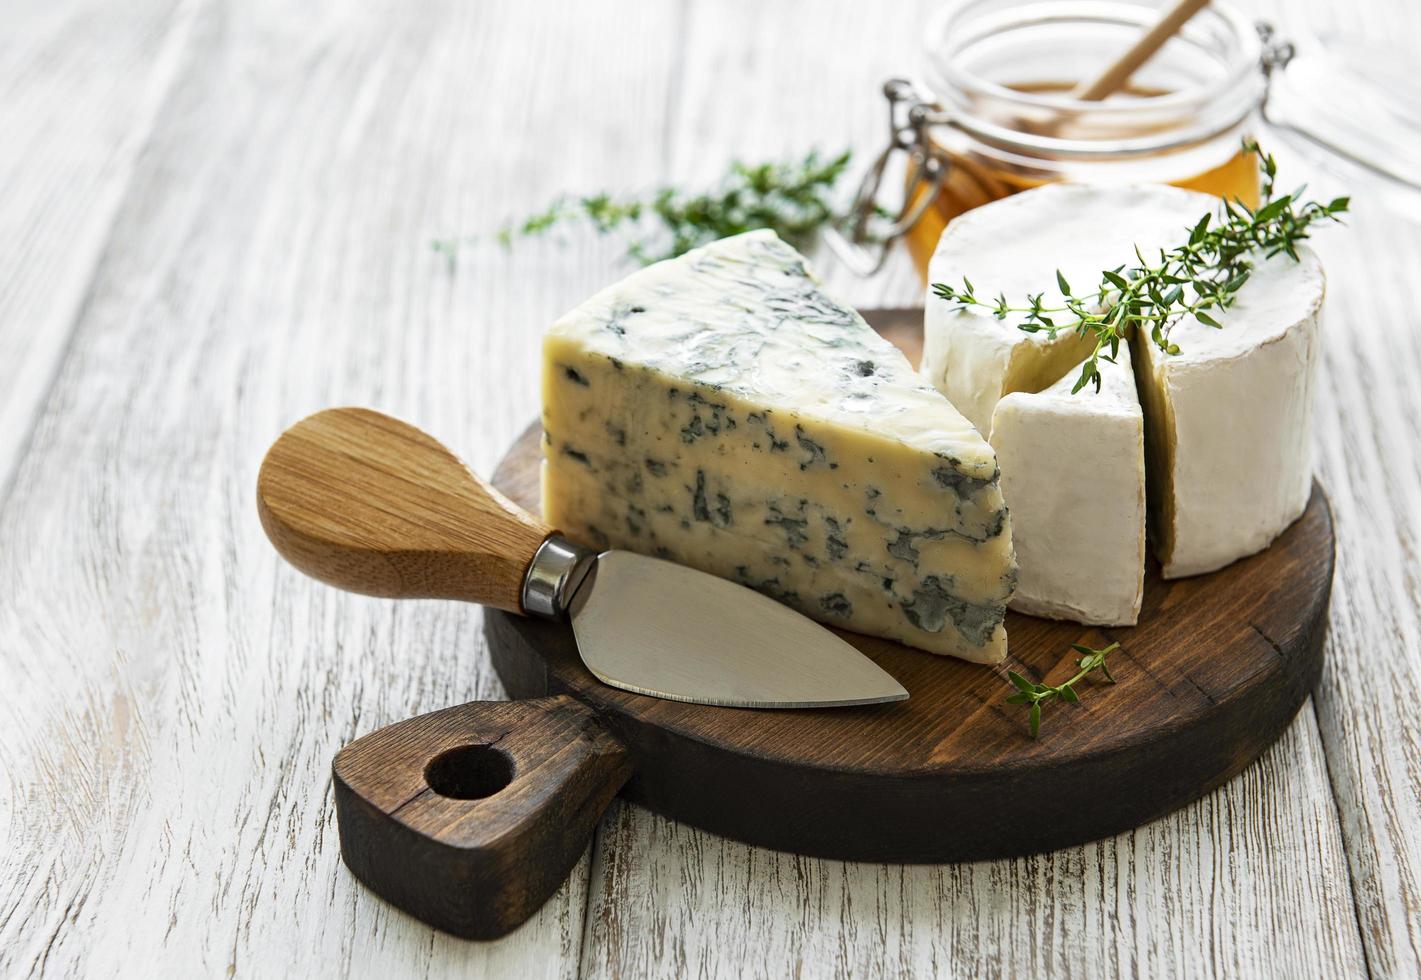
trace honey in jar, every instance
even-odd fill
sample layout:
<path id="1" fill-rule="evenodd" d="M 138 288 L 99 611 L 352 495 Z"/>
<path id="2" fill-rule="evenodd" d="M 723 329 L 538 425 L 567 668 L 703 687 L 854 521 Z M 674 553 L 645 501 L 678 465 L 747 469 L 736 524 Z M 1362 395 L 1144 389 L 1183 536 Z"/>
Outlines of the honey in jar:
<path id="1" fill-rule="evenodd" d="M 938 147 L 947 164 L 941 185 L 917 222 L 905 235 L 907 247 L 920 274 L 926 278 L 929 260 L 948 221 L 966 211 L 999 198 L 1055 180 L 1090 180 L 1090 174 L 1046 176 L 1031 168 L 992 158 L 964 140 L 956 140 L 954 148 Z M 1240 132 L 1218 147 L 1220 161 L 1195 173 L 1158 173 L 1150 179 L 1231 199 L 1237 199 L 1252 207 L 1257 205 L 1259 190 L 1259 172 L 1256 158 L 1242 147 L 1244 132 Z M 1112 97 L 1116 104 L 1133 99 L 1156 99 L 1171 94 L 1164 91 L 1145 91 L 1132 86 Z M 1045 123 L 1037 128 L 1053 139 L 1071 140 L 1070 125 Z M 1067 83 L 1052 83 L 1048 86 L 1034 86 L 1026 91 L 1067 94 L 1073 86 Z M 907 191 L 919 199 L 930 192 L 929 185 L 919 182 Z"/>
<path id="2" fill-rule="evenodd" d="M 894 148 L 908 152 L 905 204 L 891 236 L 904 237 L 919 273 L 926 276 L 929 259 L 947 222 L 967 210 L 1025 189 L 1056 181 L 1102 184 L 1147 182 L 1172 184 L 1256 204 L 1259 191 L 1257 162 L 1242 146 L 1255 129 L 1265 86 L 1260 38 L 1250 21 L 1220 2 L 1198 13 L 1136 72 L 1126 87 L 1099 102 L 1072 97 L 1077 80 L 1088 79 L 1125 49 L 1158 17 L 1158 5 L 1122 0 L 966 0 L 943 8 L 927 25 L 923 69 L 918 80 L 890 82 L 886 89 L 894 122 Z"/>

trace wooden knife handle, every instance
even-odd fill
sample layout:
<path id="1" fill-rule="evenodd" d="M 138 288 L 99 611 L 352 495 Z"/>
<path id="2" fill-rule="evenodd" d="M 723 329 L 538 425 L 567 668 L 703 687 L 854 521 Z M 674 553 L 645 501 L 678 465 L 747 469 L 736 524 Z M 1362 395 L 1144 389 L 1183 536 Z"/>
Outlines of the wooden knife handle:
<path id="1" fill-rule="evenodd" d="M 277 550 L 296 567 L 312 577 L 350 591 L 387 597 L 460 599 L 520 613 L 523 579 L 531 560 L 551 530 L 473 474 L 451 451 L 419 429 L 374 411 L 358 408 L 336 408 L 314 414 L 290 427 L 267 452 L 258 477 L 258 508 L 264 529 Z"/>
<path id="2" fill-rule="evenodd" d="M 568 696 L 521 701 L 468 703 L 410 719 L 359 738 L 338 753 L 332 765 L 342 858 L 353 873 L 378 895 L 426 923 L 467 939 L 494 939 L 506 934 L 530 918 L 562 883 L 582 853 L 600 816 L 633 770 L 627 750 L 588 707 Z"/>

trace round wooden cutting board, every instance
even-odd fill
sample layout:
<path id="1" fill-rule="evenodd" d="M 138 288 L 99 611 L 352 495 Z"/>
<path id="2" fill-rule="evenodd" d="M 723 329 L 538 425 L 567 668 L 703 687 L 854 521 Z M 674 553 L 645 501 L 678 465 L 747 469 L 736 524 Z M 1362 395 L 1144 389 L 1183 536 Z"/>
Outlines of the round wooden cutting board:
<path id="1" fill-rule="evenodd" d="M 1319 677 L 1335 549 L 1330 510 L 1316 484 L 1306 513 L 1266 551 L 1208 576 L 1165 582 L 1151 560 L 1138 627 L 1096 628 L 1008 614 L 1009 659 L 995 668 L 975 665 L 854 634 L 841 634 L 896 678 L 911 693 L 908 701 L 865 708 L 786 710 L 729 709 L 665 701 L 604 686 L 583 667 L 569 626 L 488 610 L 485 627 L 495 668 L 515 699 L 569 693 L 590 707 L 629 748 L 634 773 L 621 795 L 669 817 L 748 843 L 819 856 L 908 863 L 974 860 L 1043 851 L 1108 836 L 1170 812 L 1206 794 L 1255 760 L 1284 730 Z M 1009 704 L 1008 668 L 1054 684 L 1074 674 L 1073 642 L 1100 648 L 1114 640 L 1122 645 L 1110 660 L 1116 686 L 1085 680 L 1080 705 L 1047 704 L 1040 739 L 1029 737 L 1025 708 Z M 494 484 L 522 507 L 539 512 L 539 433 L 536 425 L 519 439 L 494 475 Z M 869 321 L 913 354 L 921 310 L 869 312 Z"/>

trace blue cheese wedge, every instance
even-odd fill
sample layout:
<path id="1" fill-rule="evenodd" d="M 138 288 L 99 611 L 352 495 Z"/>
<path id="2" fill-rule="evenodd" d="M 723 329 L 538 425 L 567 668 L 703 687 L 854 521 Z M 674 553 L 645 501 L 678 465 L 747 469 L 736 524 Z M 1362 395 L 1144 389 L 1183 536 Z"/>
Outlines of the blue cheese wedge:
<path id="1" fill-rule="evenodd" d="M 544 517 L 568 536 L 594 546 L 624 548 L 674 560 L 751 586 L 827 624 L 978 662 L 997 663 L 1006 655 L 1004 614 L 1016 577 L 1010 526 L 992 448 L 948 401 L 916 375 L 904 356 L 851 309 L 824 295 L 800 255 L 769 231 L 738 235 L 642 270 L 593 297 L 555 323 L 544 340 Z"/>
<path id="2" fill-rule="evenodd" d="M 1021 572 L 1011 608 L 1030 615 L 1104 625 L 1135 625 L 1141 608 L 1146 542 L 1146 494 L 1143 415 L 1136 391 L 1129 349 L 1122 344 L 1115 362 L 1099 361 L 1100 389 L 1090 386 L 1073 395 L 1074 371 L 1039 393 L 1008 393 L 995 405 L 990 440 L 998 455 L 1003 493 L 1011 508 L 1014 540 Z"/>

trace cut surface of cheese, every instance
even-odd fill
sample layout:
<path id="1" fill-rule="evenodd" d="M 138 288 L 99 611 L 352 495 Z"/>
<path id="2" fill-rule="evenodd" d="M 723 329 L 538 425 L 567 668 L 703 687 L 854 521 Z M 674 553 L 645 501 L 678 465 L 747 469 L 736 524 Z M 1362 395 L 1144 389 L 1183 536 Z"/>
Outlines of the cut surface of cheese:
<path id="1" fill-rule="evenodd" d="M 575 540 L 668 558 L 752 586 L 828 624 L 979 662 L 998 662 L 1005 656 L 1004 611 L 1017 574 L 993 450 L 949 402 L 913 372 L 905 357 L 852 310 L 823 294 L 799 254 L 768 231 L 732 237 L 639 271 L 590 299 L 555 323 L 544 340 L 544 518 Z"/>
<path id="2" fill-rule="evenodd" d="M 1227 311 L 1210 311 L 1222 330 L 1185 318 L 1173 325 L 1170 339 L 1182 352 L 1166 355 L 1143 334 L 1130 338 L 1138 389 L 1145 420 L 1149 534 L 1166 579 L 1213 571 L 1265 547 L 1303 512 L 1311 490 L 1311 413 L 1324 278 L 1315 254 L 1300 248 L 1299 258 L 1254 256 L 1252 276 Z M 1047 307 L 1056 303 L 1056 270 L 1082 294 L 1096 290 L 1102 270 L 1137 265 L 1136 248 L 1152 263 L 1160 250 L 1178 246 L 1203 214 L 1219 210 L 1216 198 L 1164 185 L 1108 186 L 1053 185 L 1028 191 L 970 212 L 949 225 L 932 260 L 931 280 L 959 284 L 968 277 L 982 299 L 1004 294 L 1014 306 L 1041 290 Z M 930 292 L 927 301 L 924 374 L 977 425 L 989 431 L 996 404 L 1011 391 L 1037 392 L 1072 374 L 1090 344 L 1069 332 L 1028 334 L 1016 328 L 1019 318 L 999 320 L 984 312 L 961 312 Z"/>
<path id="3" fill-rule="evenodd" d="M 1211 572 L 1266 547 L 1304 511 L 1310 496 L 1312 481 L 1311 427 L 1325 278 L 1321 263 L 1311 249 L 1299 248 L 1299 258 L 1255 256 L 1251 276 L 1229 309 L 1213 313 L 1222 330 L 1187 320 L 1177 323 L 1169 337 L 1181 353 L 1168 356 L 1141 335 L 1132 344 L 1147 424 L 1151 524 L 1154 548 L 1166 579 Z"/>
<path id="4" fill-rule="evenodd" d="M 1053 184 L 1016 194 L 973 210 L 953 220 L 942 235 L 929 267 L 929 282 L 961 286 L 964 278 L 971 281 L 978 297 L 990 302 L 1003 293 L 1013 305 L 1021 305 L 1029 295 L 1045 291 L 1044 305 L 1059 305 L 1056 270 L 1081 294 L 1095 291 L 1103 270 L 1136 263 L 1135 246 L 1149 258 L 1187 238 L 1189 228 L 1218 202 L 1208 195 L 1157 185 L 1094 186 Z M 984 310 L 956 312 L 955 305 L 938 297 L 929 288 L 926 301 L 923 373 L 983 434 L 989 431 L 996 401 L 1012 391 L 1038 391 L 1054 383 L 1089 354 L 1093 343 L 1065 330 L 1052 339 L 1046 332 L 1028 333 L 1017 329 L 1021 314 L 1000 321 Z"/>
<path id="5" fill-rule="evenodd" d="M 1026 614 L 1100 625 L 1135 625 L 1141 608 L 1146 537 L 1146 500 L 1143 417 L 1126 344 L 1121 345 L 1116 362 L 1099 361 L 1100 390 L 1091 385 L 1073 395 L 1074 370 L 1040 393 L 1017 392 L 1006 395 L 995 406 L 990 440 L 998 456 L 1003 494 L 1011 510 L 1014 543 L 1021 572 L 1011 607 Z"/>

